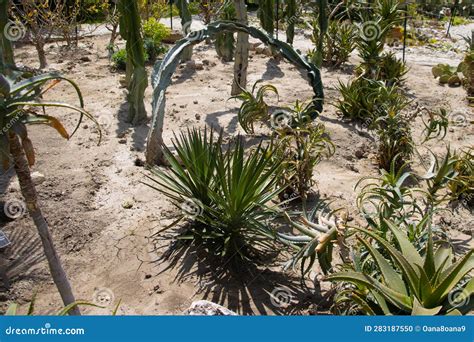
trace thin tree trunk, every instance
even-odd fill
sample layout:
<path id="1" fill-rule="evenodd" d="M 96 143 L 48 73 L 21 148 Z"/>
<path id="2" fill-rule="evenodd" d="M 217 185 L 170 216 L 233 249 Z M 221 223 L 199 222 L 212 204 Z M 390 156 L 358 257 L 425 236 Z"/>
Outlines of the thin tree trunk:
<path id="1" fill-rule="evenodd" d="M 9 69 L 9 64 L 10 66 L 14 65 L 14 55 L 12 46 L 11 42 L 4 33 L 5 27 L 8 22 L 8 8 L 9 0 L 0 0 L 0 43 L 1 55 L 3 67 L 7 70 Z"/>
<path id="2" fill-rule="evenodd" d="M 35 43 L 35 47 L 37 51 L 40 65 L 40 69 L 43 69 L 47 67 L 47 63 L 46 54 L 44 48 L 44 43 L 38 41 L 38 42 Z"/>
<path id="3" fill-rule="evenodd" d="M 247 33 L 239 32 L 237 34 L 236 52 L 234 66 L 234 80 L 232 86 L 231 95 L 236 95 L 241 93 L 241 88 L 246 88 L 247 82 L 247 73 L 249 54 L 249 36 Z M 247 11 L 246 6 L 244 0 L 234 0 L 237 21 L 243 24 L 248 25 Z"/>
<path id="4" fill-rule="evenodd" d="M 76 301 L 70 284 L 54 246 L 49 230 L 48 224 L 41 211 L 38 204 L 36 190 L 31 178 L 29 166 L 18 137 L 11 132 L 9 136 L 10 146 L 10 151 L 14 161 L 14 166 L 19 182 L 22 194 L 26 202 L 29 213 L 33 220 L 37 228 L 49 266 L 53 280 L 60 294 L 64 304 L 66 306 Z M 80 315 L 80 311 L 77 306 L 68 313 L 71 315 Z"/>

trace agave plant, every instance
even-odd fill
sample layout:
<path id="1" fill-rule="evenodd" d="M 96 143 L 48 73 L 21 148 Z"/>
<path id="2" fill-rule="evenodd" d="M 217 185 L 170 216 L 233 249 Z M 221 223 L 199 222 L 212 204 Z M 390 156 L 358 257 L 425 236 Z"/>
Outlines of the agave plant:
<path id="1" fill-rule="evenodd" d="M 384 81 L 386 85 L 391 86 L 396 85 L 400 85 L 404 80 L 404 76 L 408 73 L 408 69 L 405 63 L 396 57 L 394 53 L 386 53 L 381 57 L 378 74 L 376 79 Z"/>
<path id="2" fill-rule="evenodd" d="M 269 84 L 261 86 L 256 92 L 257 85 L 263 80 L 259 80 L 254 83 L 251 92 L 241 88 L 241 93 L 235 96 L 231 97 L 231 99 L 237 99 L 242 101 L 242 104 L 239 110 L 238 115 L 239 123 L 246 133 L 254 133 L 254 123 L 258 121 L 270 120 L 268 105 L 265 101 L 265 95 L 271 92 L 278 96 L 278 91 L 275 86 Z"/>
<path id="3" fill-rule="evenodd" d="M 206 129 L 203 133 L 194 129 L 175 137 L 173 146 L 177 153 L 177 157 L 164 145 L 166 159 L 170 166 L 169 172 L 156 168 L 152 169 L 153 177 L 147 177 L 152 181 L 149 185 L 170 199 L 176 207 L 181 208 L 181 213 L 174 225 L 184 219 L 191 221 L 189 228 L 181 238 L 191 240 L 194 244 L 202 246 L 209 254 L 234 261 L 248 260 L 263 250 L 270 250 L 276 235 L 266 221 L 276 214 L 277 207 L 271 205 L 271 201 L 282 191 L 277 186 L 280 175 L 280 165 L 273 162 L 271 149 L 260 145 L 247 154 L 240 137 L 224 151 L 222 145 L 222 131 L 216 140 Z"/>
<path id="4" fill-rule="evenodd" d="M 30 166 L 35 163 L 35 155 L 33 145 L 28 136 L 27 126 L 41 124 L 53 127 L 62 137 L 69 139 L 77 130 L 84 116 L 97 123 L 93 116 L 84 109 L 84 102 L 79 87 L 72 81 L 57 74 L 49 73 L 24 79 L 21 73 L 11 72 L 14 76 L 10 78 L 0 74 L 0 157 L 4 171 L 8 169 L 12 163 L 18 177 L 21 190 L 29 212 L 38 230 L 53 279 L 60 293 L 65 305 L 69 305 L 75 301 L 71 286 L 61 264 L 59 257 L 54 247 L 47 222 L 43 215 L 38 202 L 36 190 L 30 176 Z M 68 82 L 73 88 L 78 96 L 80 105 L 76 106 L 60 102 L 42 100 L 42 96 L 61 81 Z M 70 135 L 58 119 L 45 113 L 48 108 L 57 108 L 71 110 L 79 113 L 79 122 L 74 132 Z M 71 314 L 79 314 L 78 308 L 72 308 Z M 43 110 L 42 114 L 36 112 L 35 107 Z"/>
<path id="5" fill-rule="evenodd" d="M 399 248 L 394 247 L 391 243 L 373 231 L 362 228 L 355 229 L 373 240 L 376 244 L 367 239 L 358 236 L 358 241 L 366 248 L 376 267 L 378 277 L 374 277 L 366 273 L 354 271 L 343 271 L 327 276 L 327 280 L 354 284 L 356 286 L 339 294 L 358 304 L 360 310 L 366 314 L 373 315 L 409 314 L 416 315 L 461 314 L 469 312 L 469 299 L 474 293 L 474 282 L 472 278 L 465 284 L 464 279 L 474 267 L 473 249 L 468 252 L 460 258 L 454 259 L 451 247 L 443 242 L 435 251 L 431 229 L 428 233 L 428 242 L 423 254 L 419 253 L 414 245 L 409 241 L 404 232 L 391 222 L 386 220 L 386 224 L 396 240 Z"/>
<path id="6" fill-rule="evenodd" d="M 468 99 L 470 102 L 474 102 L 474 51 L 471 47 L 471 51 L 467 52 L 463 61 L 460 63 L 459 68 L 460 71 L 463 75 L 463 85 L 466 90 L 468 94 Z"/>

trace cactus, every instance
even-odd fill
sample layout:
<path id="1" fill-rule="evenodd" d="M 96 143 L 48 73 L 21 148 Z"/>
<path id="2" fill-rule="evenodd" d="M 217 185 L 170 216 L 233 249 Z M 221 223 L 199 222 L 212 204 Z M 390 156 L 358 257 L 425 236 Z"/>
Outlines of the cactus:
<path id="1" fill-rule="evenodd" d="M 317 67 L 321 67 L 323 60 L 324 39 L 325 39 L 328 28 L 328 19 L 327 12 L 328 4 L 327 0 L 319 0 L 318 14 L 319 32 L 320 32 L 319 39 L 317 43 L 317 48 L 315 56 L 314 61 Z"/>
<path id="2" fill-rule="evenodd" d="M 188 34 L 191 27 L 192 19 L 192 17 L 188 7 L 188 4 L 186 0 L 175 0 L 175 4 L 178 9 L 181 20 L 181 23 L 183 31 L 184 37 Z M 187 61 L 191 60 L 193 51 L 192 46 L 191 46 L 186 49 L 182 55 L 182 61 Z"/>
<path id="3" fill-rule="evenodd" d="M 229 32 L 224 32 L 216 35 L 216 39 L 215 43 L 216 51 L 218 55 L 223 61 L 228 62 L 232 61 L 234 56 L 235 48 L 235 41 L 234 34 Z M 221 16 L 221 19 L 226 20 L 234 20 L 236 16 L 235 6 L 231 3 L 229 3 L 224 6 Z"/>
<path id="4" fill-rule="evenodd" d="M 259 7 L 258 14 L 260 21 L 261 27 L 271 36 L 273 36 L 274 30 L 274 20 L 275 22 L 274 14 L 275 4 L 274 0 L 260 0 L 259 3 Z"/>
<path id="5" fill-rule="evenodd" d="M 439 78 L 439 83 L 442 84 L 447 84 L 450 86 L 460 86 L 462 82 L 457 72 L 461 72 L 459 67 L 452 67 L 447 64 L 438 64 L 432 68 L 432 73 L 435 78 Z"/>
<path id="6" fill-rule="evenodd" d="M 292 46 L 294 39 L 295 32 L 296 10 L 296 0 L 288 0 L 287 3 L 286 9 L 287 25 L 286 33 L 287 37 L 287 43 L 291 44 Z"/>
<path id="7" fill-rule="evenodd" d="M 161 147 L 166 101 L 165 93 L 167 88 L 171 82 L 171 78 L 177 67 L 183 51 L 188 47 L 201 42 L 206 39 L 215 37 L 216 34 L 223 32 L 241 32 L 251 36 L 274 48 L 287 60 L 299 68 L 306 70 L 308 75 L 309 80 L 314 92 L 313 100 L 308 112 L 312 119 L 315 119 L 323 109 L 324 93 L 319 69 L 314 65 L 310 63 L 287 43 L 273 39 L 263 32 L 255 28 L 237 22 L 225 21 L 218 21 L 210 24 L 204 29 L 196 33 L 193 39 L 186 37 L 176 43 L 168 52 L 162 61 L 155 64 L 152 76 L 153 93 L 152 106 L 153 109 L 151 127 L 147 140 L 146 161 L 148 165 L 163 164 L 164 160 L 164 156 Z"/>
<path id="8" fill-rule="evenodd" d="M 145 56 L 143 48 L 143 40 L 141 34 L 141 19 L 138 10 L 138 6 L 136 1 L 128 0 L 121 0 L 119 9 L 121 14 L 120 19 L 120 35 L 126 40 L 127 60 L 127 76 L 126 78 L 128 90 L 129 113 L 126 121 L 136 125 L 146 120 L 146 112 L 144 104 L 144 94 L 148 84 L 145 66 Z"/>

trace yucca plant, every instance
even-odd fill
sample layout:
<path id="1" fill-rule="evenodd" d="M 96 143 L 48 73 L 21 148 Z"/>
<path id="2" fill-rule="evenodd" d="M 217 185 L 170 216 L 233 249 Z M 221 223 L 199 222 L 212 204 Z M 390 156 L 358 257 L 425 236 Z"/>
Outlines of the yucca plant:
<path id="1" fill-rule="evenodd" d="M 278 91 L 275 86 L 270 84 L 264 85 L 257 89 L 257 87 L 263 80 L 259 80 L 254 83 L 251 91 L 241 88 L 241 93 L 235 96 L 231 97 L 231 99 L 237 99 L 243 101 L 238 113 L 238 119 L 241 126 L 246 133 L 254 134 L 254 126 L 255 122 L 268 120 L 270 119 L 268 106 L 265 100 L 265 96 L 269 93 L 275 93 L 278 97 Z"/>
<path id="2" fill-rule="evenodd" d="M 396 225 L 385 219 L 386 224 L 396 240 L 398 248 L 375 232 L 362 228 L 355 229 L 372 240 L 358 236 L 358 240 L 367 250 L 373 260 L 377 272 L 375 277 L 364 272 L 350 271 L 343 271 L 327 276 L 327 280 L 354 284 L 356 287 L 345 291 L 343 295 L 350 300 L 358 304 L 361 312 L 370 315 L 410 314 L 415 315 L 462 314 L 469 311 L 469 299 L 474 293 L 474 282 L 472 278 L 465 283 L 465 278 L 474 267 L 473 249 L 468 252 L 460 258 L 454 259 L 451 246 L 442 242 L 435 251 L 431 228 L 428 224 L 428 242 L 422 255 Z M 462 295 L 456 296 L 459 291 Z"/>
<path id="3" fill-rule="evenodd" d="M 96 120 L 84 108 L 84 102 L 79 87 L 72 81 L 55 73 L 49 73 L 27 78 L 22 78 L 22 74 L 12 70 L 12 79 L 0 73 L 0 151 L 3 171 L 13 166 L 17 174 L 22 194 L 25 200 L 28 211 L 38 230 L 53 279 L 65 305 L 76 302 L 70 284 L 54 246 L 47 221 L 43 215 L 38 202 L 36 190 L 31 178 L 30 168 L 35 162 L 35 155 L 33 145 L 28 136 L 27 126 L 41 124 L 53 127 L 62 137 L 69 139 L 77 130 L 84 116 L 88 118 L 97 124 Z M 43 95 L 61 81 L 69 83 L 73 88 L 79 100 L 79 106 L 59 102 L 43 100 Z M 70 135 L 58 119 L 45 113 L 46 109 L 53 108 L 71 110 L 79 113 L 79 122 L 74 132 Z M 79 314 L 78 308 L 73 308 L 70 314 Z M 36 108 L 44 110 L 42 114 L 36 112 Z"/>
<path id="4" fill-rule="evenodd" d="M 328 158 L 334 154 L 335 148 L 323 124 L 315 124 L 306 113 L 309 106 L 297 101 L 294 107 L 288 110 L 288 114 L 293 117 L 291 126 L 279 128 L 275 129 L 273 141 L 275 145 L 275 158 L 281 161 L 283 169 L 281 180 L 279 182 L 281 187 L 285 189 L 282 195 L 287 198 L 294 198 L 298 197 L 304 201 L 307 197 L 307 194 L 311 189 L 314 184 L 313 177 L 314 169 L 324 158 Z"/>
<path id="5" fill-rule="evenodd" d="M 213 132 L 202 132 L 192 129 L 175 138 L 173 146 L 176 151 L 177 157 L 164 145 L 165 155 L 170 167 L 169 172 L 156 168 L 152 169 L 153 177 L 147 177 L 152 181 L 149 185 L 170 199 L 182 212 L 175 223 L 187 218 L 191 221 L 186 232 L 178 238 L 189 239 L 195 246 L 200 246 L 210 255 L 237 262 L 252 259 L 260 252 L 271 249 L 275 236 L 274 230 L 270 228 L 267 221 L 275 215 L 277 207 L 272 205 L 272 200 L 282 191 L 277 186 L 280 175 L 280 164 L 273 162 L 271 147 L 258 146 L 247 154 L 240 137 L 230 144 L 225 152 L 222 143 L 222 131 L 216 140 L 213 136 Z"/>

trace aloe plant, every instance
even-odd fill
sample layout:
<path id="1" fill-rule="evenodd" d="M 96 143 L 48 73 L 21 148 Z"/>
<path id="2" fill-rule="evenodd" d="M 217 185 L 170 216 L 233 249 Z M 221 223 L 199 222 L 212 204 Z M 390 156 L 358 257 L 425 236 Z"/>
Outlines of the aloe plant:
<path id="1" fill-rule="evenodd" d="M 2 166 L 4 170 L 8 169 L 12 163 L 18 177 L 22 194 L 25 200 L 28 211 L 36 226 L 41 239 L 52 277 L 65 305 L 75 302 L 74 294 L 53 243 L 48 224 L 40 208 L 36 190 L 31 178 L 30 168 L 35 162 L 34 146 L 28 136 L 27 126 L 41 124 L 51 126 L 64 138 L 69 139 L 77 130 L 84 116 L 97 123 L 93 117 L 85 110 L 82 95 L 77 85 L 72 81 L 57 74 L 48 73 L 24 79 L 21 78 L 21 73 L 13 71 L 14 78 L 9 78 L 4 75 L 0 74 L 0 149 Z M 41 100 L 41 96 L 61 81 L 64 81 L 72 85 L 79 99 L 80 106 L 76 106 L 59 102 Z M 59 120 L 52 116 L 37 113 L 34 108 L 39 108 L 44 111 L 49 108 L 65 108 L 79 113 L 79 122 L 71 136 L 69 134 Z M 78 308 L 71 309 L 71 314 L 80 314 Z"/>
<path id="2" fill-rule="evenodd" d="M 455 259 L 450 245 L 441 243 L 439 247 L 435 249 L 431 229 L 429 225 L 428 240 L 424 254 L 420 254 L 404 233 L 394 224 L 387 220 L 386 224 L 396 240 L 399 248 L 394 247 L 391 243 L 373 231 L 361 228 L 355 228 L 359 232 L 372 239 L 377 245 L 359 236 L 358 240 L 367 250 L 374 262 L 380 278 L 376 278 L 366 273 L 354 271 L 343 271 L 327 276 L 327 280 L 338 282 L 352 283 L 358 287 L 353 290 L 348 290 L 345 294 L 358 304 L 361 311 L 369 315 L 382 314 L 388 315 L 395 314 L 429 315 L 444 314 L 463 314 L 470 310 L 469 299 L 474 293 L 474 281 L 472 277 L 466 284 L 462 281 L 474 267 L 474 250 L 470 250 L 464 255 Z M 454 296 L 459 290 L 462 294 L 462 298 Z"/>
<path id="3" fill-rule="evenodd" d="M 278 96 L 278 92 L 276 87 L 270 84 L 264 85 L 259 88 L 255 93 L 257 85 L 263 80 L 259 80 L 254 83 L 251 91 L 247 91 L 246 89 L 241 89 L 241 94 L 231 97 L 231 99 L 237 99 L 242 101 L 242 104 L 239 110 L 238 115 L 239 123 L 246 133 L 254 133 L 254 123 L 258 121 L 270 120 L 268 106 L 265 101 L 265 97 L 268 93 L 272 92 Z"/>
<path id="4" fill-rule="evenodd" d="M 152 106 L 153 110 L 151 128 L 147 139 L 146 162 L 150 165 L 161 164 L 165 162 L 162 147 L 162 131 L 163 127 L 166 101 L 165 92 L 171 81 L 171 77 L 176 69 L 180 59 L 181 54 L 187 46 L 196 44 L 221 32 L 242 32 L 262 41 L 264 44 L 273 46 L 284 58 L 294 65 L 307 71 L 310 84 L 315 94 L 308 110 L 310 119 L 315 119 L 323 109 L 324 94 L 320 72 L 318 68 L 307 61 L 287 43 L 272 39 L 263 32 L 255 28 L 237 22 L 221 21 L 209 24 L 206 28 L 198 32 L 193 39 L 186 37 L 176 43 L 168 52 L 165 56 L 162 62 L 155 64 L 154 70 L 152 76 L 153 93 Z"/>
<path id="5" fill-rule="evenodd" d="M 147 75 L 145 67 L 145 53 L 143 47 L 143 39 L 141 33 L 141 19 L 138 10 L 138 5 L 136 1 L 126 0 L 120 0 L 119 6 L 120 14 L 120 34 L 126 40 L 127 60 L 127 82 L 128 92 L 129 112 L 127 121 L 135 125 L 143 123 L 147 117 L 144 102 L 144 94 L 148 84 Z"/>

